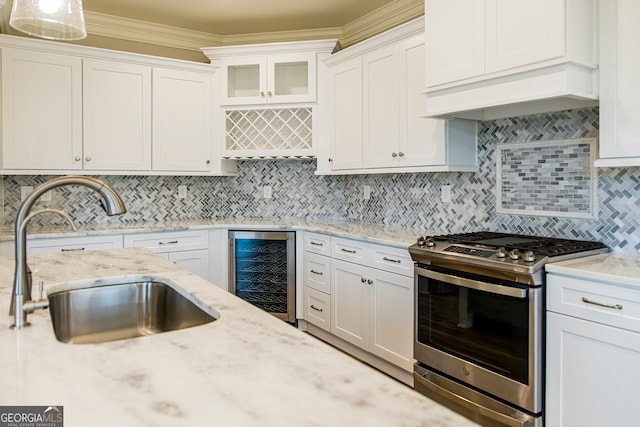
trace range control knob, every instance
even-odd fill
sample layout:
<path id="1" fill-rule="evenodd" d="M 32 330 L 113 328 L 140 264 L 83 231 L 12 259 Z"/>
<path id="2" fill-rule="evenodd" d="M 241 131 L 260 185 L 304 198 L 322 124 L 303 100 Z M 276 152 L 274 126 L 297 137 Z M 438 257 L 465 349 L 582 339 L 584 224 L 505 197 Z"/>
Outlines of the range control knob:
<path id="1" fill-rule="evenodd" d="M 425 243 L 427 247 L 432 248 L 436 246 L 436 244 L 433 238 L 430 238 L 426 239 Z"/>
<path id="2" fill-rule="evenodd" d="M 499 247 L 496 252 L 496 256 L 501 259 L 502 259 L 506 258 L 507 254 L 507 252 L 505 248 L 503 247 Z"/>
<path id="3" fill-rule="evenodd" d="M 512 249 L 509 253 L 509 258 L 512 260 L 516 261 L 520 259 L 521 257 L 520 251 L 517 249 Z"/>
<path id="4" fill-rule="evenodd" d="M 418 237 L 417 241 L 417 245 L 420 246 L 424 246 L 425 244 L 425 238 L 421 236 L 422 237 Z"/>
<path id="5" fill-rule="evenodd" d="M 529 250 L 530 251 L 525 251 L 523 255 L 523 260 L 526 262 L 534 262 L 536 259 L 536 257 L 533 251 Z"/>

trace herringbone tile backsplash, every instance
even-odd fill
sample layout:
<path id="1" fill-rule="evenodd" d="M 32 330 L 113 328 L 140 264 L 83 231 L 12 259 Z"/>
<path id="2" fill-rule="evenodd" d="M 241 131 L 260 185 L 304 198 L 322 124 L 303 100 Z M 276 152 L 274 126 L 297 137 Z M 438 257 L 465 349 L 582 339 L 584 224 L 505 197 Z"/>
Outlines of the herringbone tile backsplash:
<path id="1" fill-rule="evenodd" d="M 478 133 L 479 173 L 424 173 L 379 175 L 315 176 L 315 160 L 260 160 L 239 162 L 237 177 L 160 177 L 108 176 L 100 177 L 114 187 L 124 199 L 128 209 L 124 216 L 108 218 L 98 209 L 86 207 L 98 204 L 97 195 L 83 188 L 68 187 L 54 190 L 52 201 L 40 205 L 67 211 L 81 225 L 109 223 L 218 218 L 308 218 L 337 219 L 451 232 L 489 230 L 602 241 L 616 251 L 636 253 L 640 250 L 640 168 L 598 168 L 597 219 L 586 219 L 546 216 L 498 214 L 496 207 L 496 145 L 542 141 L 593 138 L 598 136 L 598 108 L 593 108 L 481 122 Z M 20 186 L 35 185 L 50 178 L 46 176 L 4 176 L 2 183 L 3 226 L 12 226 L 20 201 Z M 442 203 L 440 197 L 441 185 L 451 185 L 452 203 Z M 185 199 L 177 199 L 177 185 L 187 185 L 189 196 Z M 273 196 L 270 200 L 261 197 L 264 184 L 272 187 Z M 560 154 L 566 161 L 562 172 L 571 170 L 572 156 Z M 363 185 L 371 185 L 371 196 L 368 201 L 363 198 Z M 60 222 L 55 216 L 43 216 L 39 221 Z M 551 190 L 543 185 L 541 191 Z"/>

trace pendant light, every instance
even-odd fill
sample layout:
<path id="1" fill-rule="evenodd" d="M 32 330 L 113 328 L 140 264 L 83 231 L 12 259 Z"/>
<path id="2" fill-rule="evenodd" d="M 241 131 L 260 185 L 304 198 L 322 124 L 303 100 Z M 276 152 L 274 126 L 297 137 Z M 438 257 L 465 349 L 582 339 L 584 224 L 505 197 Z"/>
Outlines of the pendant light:
<path id="1" fill-rule="evenodd" d="M 12 27 L 27 34 L 53 40 L 78 40 L 87 37 L 83 11 L 82 0 L 14 0 L 9 22 Z"/>

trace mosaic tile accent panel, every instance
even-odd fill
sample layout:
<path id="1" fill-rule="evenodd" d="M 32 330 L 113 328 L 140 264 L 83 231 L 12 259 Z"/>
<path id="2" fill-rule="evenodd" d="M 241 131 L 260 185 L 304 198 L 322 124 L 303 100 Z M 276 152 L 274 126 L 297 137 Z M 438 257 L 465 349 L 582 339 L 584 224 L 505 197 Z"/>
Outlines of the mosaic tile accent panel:
<path id="1" fill-rule="evenodd" d="M 595 218 L 597 214 L 595 200 L 597 193 L 597 177 L 594 165 L 596 146 L 596 139 L 588 139 L 517 144 L 498 144 L 497 149 L 496 161 L 497 184 L 496 192 L 497 198 L 497 213 L 504 214 L 540 215 L 579 218 Z"/>

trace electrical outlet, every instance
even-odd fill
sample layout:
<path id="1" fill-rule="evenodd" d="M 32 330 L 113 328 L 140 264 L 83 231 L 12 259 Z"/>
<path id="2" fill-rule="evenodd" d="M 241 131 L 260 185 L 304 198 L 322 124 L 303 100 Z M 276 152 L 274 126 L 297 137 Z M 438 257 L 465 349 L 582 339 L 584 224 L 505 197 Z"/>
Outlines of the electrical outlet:
<path id="1" fill-rule="evenodd" d="M 188 189 L 186 185 L 179 185 L 178 188 L 178 196 L 176 196 L 180 199 L 184 199 L 187 198 Z"/>
<path id="2" fill-rule="evenodd" d="M 370 185 L 364 185 L 363 188 L 363 196 L 364 200 L 370 200 L 371 194 L 371 189 Z"/>
<path id="3" fill-rule="evenodd" d="M 265 199 L 269 199 L 272 198 L 272 187 L 270 186 L 263 186 L 263 196 Z"/>
<path id="4" fill-rule="evenodd" d="M 33 187 L 31 186 L 22 186 L 20 187 L 21 195 L 21 201 L 25 201 L 23 200 L 33 191 Z"/>
<path id="5" fill-rule="evenodd" d="M 451 201 L 451 186 L 449 185 L 442 185 L 441 188 L 441 201 L 444 203 L 450 203 Z"/>

